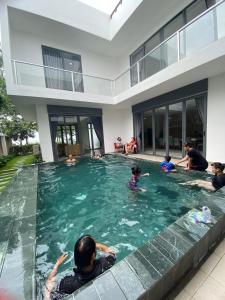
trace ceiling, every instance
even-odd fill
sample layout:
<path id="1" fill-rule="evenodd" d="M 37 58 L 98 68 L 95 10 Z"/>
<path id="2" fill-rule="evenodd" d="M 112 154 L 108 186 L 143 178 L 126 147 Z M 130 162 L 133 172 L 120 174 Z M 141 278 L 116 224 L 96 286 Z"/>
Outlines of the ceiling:
<path id="1" fill-rule="evenodd" d="M 48 32 L 56 38 L 59 34 L 62 36 L 69 37 L 71 43 L 76 43 L 76 46 L 83 47 L 91 51 L 114 57 L 118 57 L 129 54 L 134 50 L 163 25 L 162 20 L 168 21 L 193 0 L 172 0 L 168 1 L 160 0 L 144 0 L 122 27 L 111 41 L 105 39 L 67 25 L 46 18 L 13 8 L 9 7 L 9 14 L 10 26 L 13 30 L 27 32 L 32 34 L 41 36 L 44 32 Z"/>

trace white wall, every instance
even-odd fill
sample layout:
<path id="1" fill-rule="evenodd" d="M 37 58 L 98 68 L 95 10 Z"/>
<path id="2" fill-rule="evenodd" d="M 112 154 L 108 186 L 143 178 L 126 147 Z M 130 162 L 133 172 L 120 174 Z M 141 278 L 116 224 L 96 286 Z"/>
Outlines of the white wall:
<path id="1" fill-rule="evenodd" d="M 133 117 L 131 107 L 128 107 L 130 108 L 120 110 L 112 108 L 113 109 L 103 108 L 103 129 L 104 135 L 105 151 L 106 153 L 113 152 L 114 150 L 114 143 L 119 135 L 124 143 L 130 141 L 130 140 L 133 135 Z"/>
<path id="2" fill-rule="evenodd" d="M 42 155 L 43 160 L 46 162 L 50 162 L 54 161 L 53 154 L 53 153 L 50 130 L 49 121 L 47 110 L 47 106 L 43 104 L 37 104 L 36 106 L 36 110 L 38 126 L 39 130 L 38 128 L 40 143 L 40 144 Z"/>
<path id="3" fill-rule="evenodd" d="M 225 129 L 225 72 L 221 75 L 216 76 L 209 79 L 208 86 L 208 97 L 207 120 L 207 144 L 206 151 L 208 161 L 213 161 L 225 163 L 225 137 L 224 133 Z"/>
<path id="4" fill-rule="evenodd" d="M 37 0 L 39 1 L 23 0 L 18 1 L 10 0 L 0 0 L 6 3 L 10 6 L 36 14 L 68 25 L 86 31 L 104 38 L 110 38 L 110 20 L 109 16 L 100 11 L 97 10 L 92 7 L 88 6 L 83 3 L 79 1 L 73 0 L 67 0 L 63 4 L 61 0 Z"/>
<path id="5" fill-rule="evenodd" d="M 43 45 L 70 52 L 75 53 L 81 55 L 82 67 L 82 71 L 87 74 L 107 78 L 114 78 L 115 74 L 115 59 L 109 56 L 100 54 L 93 52 L 88 51 L 85 49 L 80 47 L 78 42 L 71 39 L 69 35 L 61 34 L 57 31 L 56 33 L 53 29 L 47 29 L 43 32 L 41 36 L 36 35 L 11 29 L 11 46 L 12 58 L 17 60 L 21 60 L 26 62 L 30 62 L 38 64 L 43 64 L 42 52 L 41 45 Z M 34 73 L 34 68 L 30 71 Z"/>

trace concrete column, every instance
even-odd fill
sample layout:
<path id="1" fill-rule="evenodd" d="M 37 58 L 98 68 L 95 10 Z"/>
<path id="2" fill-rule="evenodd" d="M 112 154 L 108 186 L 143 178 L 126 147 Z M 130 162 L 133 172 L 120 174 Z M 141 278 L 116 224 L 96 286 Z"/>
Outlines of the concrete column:
<path id="1" fill-rule="evenodd" d="M 214 77 L 209 78 L 208 85 L 208 96 L 207 119 L 207 146 L 206 148 L 207 158 L 209 161 L 220 162 L 225 163 L 225 141 L 224 137 L 225 119 L 224 115 L 225 111 L 225 73 Z"/>
<path id="2" fill-rule="evenodd" d="M 37 104 L 36 107 L 37 123 L 38 121 L 39 133 L 40 144 L 42 155 L 42 157 L 45 162 L 50 162 L 54 161 L 52 145 L 50 129 L 49 120 L 47 110 L 47 105 L 43 104 Z"/>

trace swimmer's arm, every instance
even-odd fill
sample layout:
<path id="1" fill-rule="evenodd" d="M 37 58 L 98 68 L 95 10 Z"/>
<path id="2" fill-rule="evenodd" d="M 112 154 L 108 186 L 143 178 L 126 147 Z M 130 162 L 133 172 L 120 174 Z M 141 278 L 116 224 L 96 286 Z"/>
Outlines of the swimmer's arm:
<path id="1" fill-rule="evenodd" d="M 187 154 L 186 156 L 175 164 L 176 165 L 177 165 L 183 162 L 188 160 L 189 158 Z"/>
<path id="2" fill-rule="evenodd" d="M 51 291 L 52 291 L 55 284 L 56 275 L 57 275 L 58 268 L 64 261 L 67 258 L 68 254 L 64 253 L 66 254 L 61 255 L 57 260 L 51 272 L 48 277 L 45 287 L 45 293 L 44 300 L 49 300 L 51 295 Z"/>
<path id="3" fill-rule="evenodd" d="M 150 173 L 146 173 L 142 175 L 141 176 L 141 177 L 145 177 L 150 175 Z"/>
<path id="4" fill-rule="evenodd" d="M 106 253 L 110 253 L 114 255 L 115 255 L 115 253 L 112 249 L 105 245 L 101 243 L 97 243 L 96 241 L 96 249 Z"/>

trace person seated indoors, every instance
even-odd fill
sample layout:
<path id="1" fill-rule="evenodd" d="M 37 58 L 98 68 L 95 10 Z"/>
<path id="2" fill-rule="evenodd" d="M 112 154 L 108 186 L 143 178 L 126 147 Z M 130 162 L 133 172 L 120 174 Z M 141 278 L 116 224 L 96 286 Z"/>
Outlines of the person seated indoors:
<path id="1" fill-rule="evenodd" d="M 137 142 L 135 137 L 132 137 L 130 142 L 125 144 L 124 147 L 125 156 L 126 155 L 130 154 L 128 153 L 130 152 L 134 152 L 132 153 L 136 152 L 137 148 Z"/>
<path id="2" fill-rule="evenodd" d="M 124 145 L 123 145 L 121 137 L 117 137 L 117 139 L 115 143 L 114 144 L 115 151 L 118 151 L 123 150 Z"/>
<path id="3" fill-rule="evenodd" d="M 129 189 L 136 192 L 142 191 L 140 192 L 145 192 L 146 190 L 138 186 L 138 182 L 140 177 L 150 176 L 149 175 L 149 173 L 144 173 L 146 174 L 141 175 L 141 168 L 137 166 L 134 166 L 131 168 L 132 174 L 131 178 L 128 184 Z"/>
<path id="4" fill-rule="evenodd" d="M 171 157 L 169 156 L 165 156 L 165 160 L 164 161 L 160 163 L 160 165 L 163 171 L 167 173 L 170 172 L 176 172 L 177 170 L 176 171 L 174 163 L 171 162 Z"/>
<path id="5" fill-rule="evenodd" d="M 75 158 L 74 158 L 72 154 L 69 154 L 68 159 L 67 157 L 66 162 L 67 166 L 71 166 L 75 165 L 76 161 L 77 162 Z"/>
<path id="6" fill-rule="evenodd" d="M 220 189 L 225 186 L 225 174 L 223 173 L 225 166 L 225 164 L 223 164 L 219 162 L 213 162 L 215 163 L 211 164 L 212 168 L 212 172 L 214 175 L 211 179 L 211 181 L 199 180 L 189 181 L 184 183 L 180 183 L 181 185 L 196 186 L 206 189 L 210 191 L 216 191 Z"/>
<path id="7" fill-rule="evenodd" d="M 185 145 L 184 143 L 184 149 L 186 153 L 186 156 L 175 165 L 177 165 L 181 163 L 182 162 L 187 161 L 187 167 L 183 169 L 188 170 L 205 171 L 208 167 L 208 163 L 206 159 L 201 155 L 201 153 L 194 149 L 190 143 L 186 143 Z"/>
<path id="8" fill-rule="evenodd" d="M 65 260 L 68 255 L 66 253 L 58 258 L 53 269 L 48 278 L 46 283 L 45 294 L 45 300 L 53 298 L 53 299 L 57 299 L 67 294 L 71 294 L 78 289 L 83 285 L 92 280 L 107 270 L 115 264 L 116 259 L 116 255 L 114 251 L 105 245 L 100 243 L 97 243 L 92 236 L 88 235 L 84 235 L 78 239 L 74 247 L 74 261 L 76 266 L 73 270 L 73 274 L 64 277 L 55 288 L 55 282 L 58 268 Z M 97 249 L 105 254 L 96 259 Z"/>

